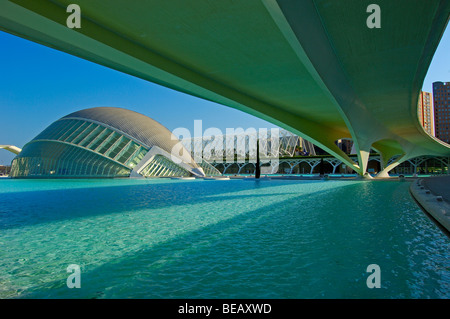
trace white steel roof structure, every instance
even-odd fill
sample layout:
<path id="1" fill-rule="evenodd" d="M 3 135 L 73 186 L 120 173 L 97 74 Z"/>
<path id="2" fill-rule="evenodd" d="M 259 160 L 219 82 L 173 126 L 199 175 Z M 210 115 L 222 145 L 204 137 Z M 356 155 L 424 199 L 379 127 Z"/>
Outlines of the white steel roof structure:
<path id="1" fill-rule="evenodd" d="M 28 143 L 24 147 L 12 162 L 11 177 L 15 178 L 44 177 L 153 177 L 176 176 L 205 176 L 203 169 L 191 158 L 189 152 L 182 148 L 181 142 L 166 128 L 159 123 L 148 117 L 139 113 L 120 108 L 106 107 L 96 107 L 75 112 L 61 118 L 53 123 Z M 201 162 L 207 171 L 218 172 L 213 167 Z"/>
<path id="2" fill-rule="evenodd" d="M 4 149 L 11 152 L 15 154 L 19 154 L 21 150 L 19 147 L 11 145 L 0 145 L 0 149 Z"/>
<path id="3" fill-rule="evenodd" d="M 85 0 L 75 1 L 81 9 L 80 29 L 72 29 L 67 26 L 67 7 L 73 0 L 1 0 L 0 5 L 0 29 L 5 31 L 164 86 L 241 110 L 262 118 L 307 139 L 341 160 L 362 176 L 366 174 L 368 158 L 371 147 L 381 153 L 383 170 L 378 176 L 387 176 L 388 171 L 403 161 L 422 155 L 446 156 L 450 154 L 449 146 L 427 134 L 419 123 L 417 112 L 419 94 L 427 71 L 448 21 L 450 13 L 450 0 L 377 0 L 381 19 L 380 28 L 371 28 L 367 23 L 370 16 L 368 9 L 372 2 L 368 0 L 284 0 L 208 1 L 204 0 L 142 1 L 131 2 L 120 0 L 99 1 Z M 358 158 L 356 163 L 335 145 L 335 140 L 353 139 Z M 395 156 L 397 160 L 388 165 L 389 160 Z"/>
<path id="4" fill-rule="evenodd" d="M 225 134 L 181 139 L 181 142 L 190 153 L 193 158 L 203 158 L 209 162 L 214 161 L 218 162 L 224 160 L 229 159 L 233 162 L 238 159 L 256 159 L 256 143 L 260 142 L 260 155 L 266 158 L 292 157 L 298 155 L 300 149 L 308 153 L 308 155 L 316 155 L 314 145 L 306 140 L 288 131 L 284 130 L 275 129 L 276 136 L 272 136 L 272 130 L 257 131 L 255 130 L 239 131 L 231 135 Z"/>

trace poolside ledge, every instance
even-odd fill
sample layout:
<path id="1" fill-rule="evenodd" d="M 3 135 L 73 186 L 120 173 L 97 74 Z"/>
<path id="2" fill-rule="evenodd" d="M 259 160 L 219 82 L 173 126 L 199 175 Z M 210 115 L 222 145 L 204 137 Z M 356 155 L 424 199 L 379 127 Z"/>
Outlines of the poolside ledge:
<path id="1" fill-rule="evenodd" d="M 444 228 L 450 233 L 450 184 L 450 176 L 446 176 L 444 177 L 431 177 L 419 179 L 411 184 L 410 191 L 413 197 L 422 207 L 429 214 Z"/>

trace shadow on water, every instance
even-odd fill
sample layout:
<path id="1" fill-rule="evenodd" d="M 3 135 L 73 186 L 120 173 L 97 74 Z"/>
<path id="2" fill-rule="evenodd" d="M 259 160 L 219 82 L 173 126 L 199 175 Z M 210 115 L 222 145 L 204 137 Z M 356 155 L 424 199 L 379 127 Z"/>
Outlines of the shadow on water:
<path id="1" fill-rule="evenodd" d="M 29 293 L 24 294 L 22 298 L 104 298 L 111 286 L 119 290 L 123 289 L 127 290 L 133 287 L 141 291 L 128 291 L 128 295 L 121 297 L 144 298 L 170 298 L 177 295 L 176 290 L 186 291 L 186 299 L 201 293 L 201 283 L 205 276 L 210 278 L 210 271 L 216 269 L 216 276 L 220 277 L 220 267 L 233 264 L 234 260 L 223 260 L 224 256 L 213 255 L 209 257 L 207 253 L 200 257 L 199 263 L 194 264 L 190 253 L 198 254 L 198 250 L 208 249 L 232 233 L 237 236 L 242 236 L 242 232 L 248 232 L 251 224 L 256 220 L 263 218 L 269 218 L 275 214 L 284 203 L 279 203 L 247 212 L 217 223 L 208 225 L 198 230 L 178 236 L 172 239 L 131 255 L 126 255 L 119 259 L 91 270 L 83 269 L 83 289 L 69 290 L 66 286 L 64 281 L 59 280 L 32 288 Z M 187 275 L 177 274 L 176 282 L 171 282 L 171 273 L 180 266 L 184 268 Z M 152 290 L 149 286 L 147 291 L 141 289 L 144 281 L 148 281 L 149 285 L 156 285 Z M 105 274 L 110 274 L 109 278 L 104 278 Z M 89 282 L 96 283 L 90 287 Z M 301 200 L 300 196 L 293 201 Z M 258 181 L 255 185 L 262 186 Z M 232 196 L 234 200 L 239 196 Z M 223 292 L 215 291 L 219 295 Z M 238 264 L 233 267 L 240 268 Z M 124 271 L 129 273 L 125 276 Z"/>
<path id="2" fill-rule="evenodd" d="M 230 194 L 255 189 L 266 189 L 299 183 L 298 181 L 182 181 L 184 182 L 156 183 L 108 187 L 61 189 L 36 191 L 3 193 L 0 205 L 0 229 L 8 229 L 18 227 L 28 226 L 55 221 L 59 221 L 77 218 L 136 211 L 142 209 L 155 209 L 167 207 L 184 206 L 198 202 L 219 201 L 231 198 Z M 248 198 L 263 196 L 260 194 L 246 195 Z M 307 181 L 302 184 L 316 183 Z M 343 184 L 339 187 L 347 186 Z"/>
<path id="3" fill-rule="evenodd" d="M 384 208 L 379 207 L 384 195 L 379 197 L 371 185 L 361 186 L 353 184 L 347 187 L 337 188 L 325 195 L 319 191 L 308 196 L 296 196 L 288 200 L 258 208 L 179 236 L 97 267 L 86 265 L 82 270 L 82 289 L 67 289 L 65 278 L 36 286 L 20 297 L 27 298 L 329 298 L 395 298 L 410 297 L 414 289 L 419 290 L 411 282 L 428 280 L 433 271 L 418 278 L 397 278 L 396 270 L 404 268 L 413 274 L 420 275 L 423 270 L 414 268 L 415 262 L 408 255 L 391 261 L 397 250 L 408 253 L 409 243 L 421 237 L 408 229 L 389 224 L 391 219 L 399 217 L 388 208 L 394 204 L 388 198 Z M 375 260 L 385 269 L 394 268 L 382 274 L 386 289 L 368 289 L 365 285 L 365 267 Z M 407 194 L 407 187 L 392 184 L 390 190 L 397 196 Z M 372 195 L 370 199 L 358 202 L 353 199 L 363 194 Z M 426 219 L 417 214 L 418 223 L 427 223 Z M 430 253 L 423 263 L 430 263 L 434 256 Z M 431 291 L 437 291 L 442 288 L 431 287 Z M 217 193 L 208 191 L 206 196 Z M 406 200 L 397 205 L 404 205 Z"/>

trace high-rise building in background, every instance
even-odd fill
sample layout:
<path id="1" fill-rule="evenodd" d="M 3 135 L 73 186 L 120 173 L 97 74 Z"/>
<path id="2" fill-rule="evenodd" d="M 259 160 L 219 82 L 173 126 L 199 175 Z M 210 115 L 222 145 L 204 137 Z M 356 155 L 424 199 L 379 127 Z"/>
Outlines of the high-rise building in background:
<path id="1" fill-rule="evenodd" d="M 435 132 L 434 122 L 433 105 L 432 97 L 431 93 L 422 91 L 420 95 L 418 107 L 418 112 L 420 123 L 429 134 L 434 136 Z"/>
<path id="2" fill-rule="evenodd" d="M 434 112 L 435 136 L 439 139 L 445 142 L 450 144 L 450 82 L 433 82 L 433 96 Z"/>

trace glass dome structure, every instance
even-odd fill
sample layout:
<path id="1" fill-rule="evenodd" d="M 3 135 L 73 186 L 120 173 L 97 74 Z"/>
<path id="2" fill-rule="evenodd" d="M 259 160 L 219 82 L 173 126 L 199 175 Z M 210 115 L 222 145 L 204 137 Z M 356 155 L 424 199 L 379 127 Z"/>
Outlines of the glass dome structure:
<path id="1" fill-rule="evenodd" d="M 195 163 L 190 154 L 170 131 L 158 122 L 146 116 L 136 112 L 120 108 L 110 107 L 96 107 L 75 112 L 61 118 L 53 123 L 23 147 L 22 151 L 13 159 L 10 176 L 14 178 L 84 178 L 140 177 L 199 176 L 220 174 L 214 167 L 206 162 L 200 163 Z"/>

